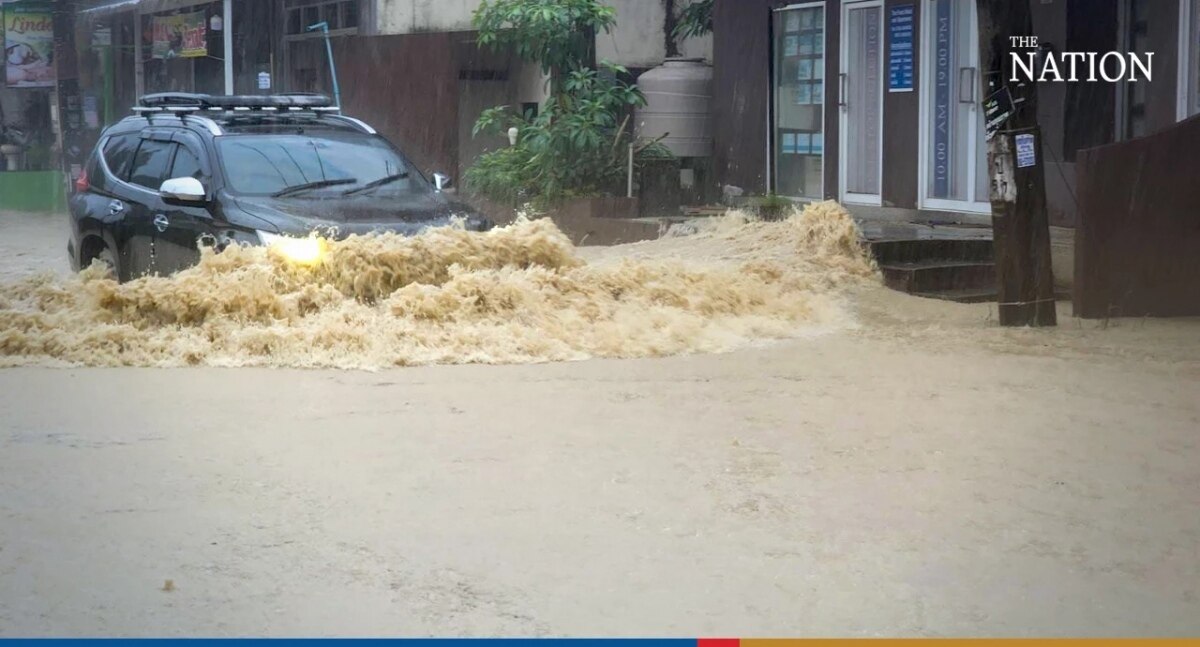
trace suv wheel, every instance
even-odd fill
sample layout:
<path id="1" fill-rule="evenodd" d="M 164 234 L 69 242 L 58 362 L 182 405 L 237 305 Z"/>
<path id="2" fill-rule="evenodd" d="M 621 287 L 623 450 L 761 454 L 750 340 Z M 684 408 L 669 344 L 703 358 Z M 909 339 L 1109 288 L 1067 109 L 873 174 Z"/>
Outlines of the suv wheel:
<path id="1" fill-rule="evenodd" d="M 116 280 L 117 278 L 116 265 L 115 258 L 111 250 L 106 246 L 92 259 L 99 262 L 106 267 L 106 272 L 109 278 Z"/>

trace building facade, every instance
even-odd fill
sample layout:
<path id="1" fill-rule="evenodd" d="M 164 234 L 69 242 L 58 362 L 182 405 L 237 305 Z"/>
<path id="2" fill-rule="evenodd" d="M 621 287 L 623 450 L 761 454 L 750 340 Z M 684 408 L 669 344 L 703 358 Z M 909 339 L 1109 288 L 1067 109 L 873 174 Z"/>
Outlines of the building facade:
<path id="1" fill-rule="evenodd" d="M 168 91 L 244 94 L 275 92 L 335 92 L 323 32 L 309 27 L 322 22 L 328 26 L 343 104 L 347 111 L 368 121 L 407 151 L 424 170 L 438 170 L 457 178 L 485 149 L 505 144 L 502 140 L 472 137 L 472 125 L 484 109 L 500 105 L 535 107 L 546 98 L 546 80 L 536 65 L 523 62 L 504 52 L 478 48 L 470 22 L 480 0 L 57 0 L 69 37 L 70 65 L 60 64 L 60 95 L 89 108 L 80 128 L 66 134 L 67 147 L 87 154 L 103 126 L 127 114 L 139 95 Z M 669 0 L 608 0 L 618 13 L 616 30 L 596 37 L 597 57 L 629 67 L 631 77 L 662 62 L 667 48 Z M 687 55 L 711 57 L 711 38 L 686 39 L 679 47 Z M 64 159 L 64 168 L 78 167 L 79 159 Z"/>
<path id="2" fill-rule="evenodd" d="M 837 199 L 849 204 L 951 214 L 959 219 L 983 218 L 989 211 L 975 0 L 716 0 L 714 11 L 714 130 L 718 176 L 722 182 L 755 193 L 772 193 L 798 199 Z M 1072 225 L 1075 218 L 1074 163 L 1077 150 L 1155 132 L 1199 111 L 1200 2 L 1196 0 L 1036 0 L 1032 5 L 1035 37 L 1055 51 L 1153 52 L 1153 81 L 1106 83 L 1040 83 L 1038 90 L 1050 214 L 1053 224 Z"/>

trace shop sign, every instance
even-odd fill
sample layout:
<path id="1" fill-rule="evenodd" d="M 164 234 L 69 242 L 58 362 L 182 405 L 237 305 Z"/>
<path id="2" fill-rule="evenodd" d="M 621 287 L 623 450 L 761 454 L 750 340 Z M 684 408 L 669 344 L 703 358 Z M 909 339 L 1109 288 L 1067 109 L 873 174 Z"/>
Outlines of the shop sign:
<path id="1" fill-rule="evenodd" d="M 914 90 L 914 21 L 915 7 L 911 4 L 891 6 L 889 20 L 890 43 L 889 48 L 889 92 L 909 92 Z"/>
<path id="2" fill-rule="evenodd" d="M 50 5 L 38 3 L 10 3 L 3 4 L 3 35 L 5 59 L 5 77 L 8 87 L 53 87 L 57 81 L 53 59 L 54 45 L 52 11 Z"/>
<path id="3" fill-rule="evenodd" d="M 207 26 L 204 11 L 184 14 L 153 16 L 151 23 L 153 36 L 151 52 L 152 58 L 165 59 L 180 57 L 200 57 L 207 56 Z"/>
<path id="4" fill-rule="evenodd" d="M 92 32 L 92 47 L 107 47 L 112 45 L 112 32 L 110 28 L 99 28 Z"/>

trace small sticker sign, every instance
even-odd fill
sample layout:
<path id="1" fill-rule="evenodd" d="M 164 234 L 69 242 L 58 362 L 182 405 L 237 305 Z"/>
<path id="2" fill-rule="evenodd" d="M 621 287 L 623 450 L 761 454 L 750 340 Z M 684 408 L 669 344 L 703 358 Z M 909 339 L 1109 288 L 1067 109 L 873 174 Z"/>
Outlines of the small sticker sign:
<path id="1" fill-rule="evenodd" d="M 1015 136 L 1017 164 L 1017 168 L 1024 168 L 1036 166 L 1036 160 L 1035 137 L 1031 134 L 1019 134 Z"/>
<path id="2" fill-rule="evenodd" d="M 1008 89 L 1004 87 L 988 96 L 983 103 L 985 115 L 985 130 L 986 138 L 989 142 L 1003 127 L 1011 116 L 1013 111 L 1013 101 Z"/>

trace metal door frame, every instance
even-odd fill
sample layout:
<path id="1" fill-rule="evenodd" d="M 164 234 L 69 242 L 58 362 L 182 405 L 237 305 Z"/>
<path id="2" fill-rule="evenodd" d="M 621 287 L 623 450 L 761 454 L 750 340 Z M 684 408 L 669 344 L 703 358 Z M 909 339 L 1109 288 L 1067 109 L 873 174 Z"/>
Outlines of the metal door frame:
<path id="1" fill-rule="evenodd" d="M 839 122 L 838 141 L 839 151 L 838 171 L 839 197 L 843 203 L 871 206 L 882 206 L 882 192 L 884 172 L 883 163 L 883 146 L 884 98 L 886 94 L 884 66 L 886 62 L 885 4 L 884 0 L 846 0 L 841 5 L 839 32 L 839 65 L 838 98 Z M 849 23 L 848 16 L 851 9 L 879 7 L 879 86 L 879 148 L 877 161 L 879 172 L 879 193 L 873 194 L 851 193 L 847 191 L 848 131 L 848 112 L 843 104 L 842 92 L 848 90 L 841 82 L 842 75 L 847 74 L 848 52 L 850 43 L 848 35 Z"/>
<path id="2" fill-rule="evenodd" d="M 969 148 L 967 198 L 963 200 L 930 197 L 928 185 L 930 178 L 929 170 L 930 156 L 932 103 L 930 97 L 930 84 L 935 80 L 935 40 L 934 35 L 936 12 L 922 8 L 920 35 L 922 43 L 920 48 L 921 70 L 919 88 L 919 106 L 918 204 L 920 208 L 951 212 L 987 214 L 992 212 L 989 195 L 975 196 L 979 173 L 987 173 L 987 168 L 979 168 L 977 147 L 987 143 L 979 141 L 978 127 L 974 124 L 968 131 Z M 971 59 L 975 72 L 972 79 L 976 86 L 973 90 L 974 102 L 972 108 L 976 118 L 980 118 L 981 103 L 979 95 L 981 85 L 979 60 L 978 27 L 969 30 Z M 973 26 L 978 25 L 976 0 L 951 0 L 960 3 L 969 3 L 973 19 L 967 22 Z M 930 0 L 929 5 L 937 0 Z"/>
<path id="3" fill-rule="evenodd" d="M 778 86 L 776 80 L 776 73 L 774 19 L 776 15 L 790 10 L 807 9 L 821 7 L 823 12 L 822 37 L 823 41 L 822 60 L 823 65 L 827 63 L 828 42 L 828 11 L 826 0 L 817 0 L 791 4 L 771 10 L 771 39 L 770 102 L 767 112 L 767 163 L 768 191 L 774 191 L 779 187 L 778 168 L 775 158 L 777 154 L 777 116 Z M 826 170 L 828 143 L 826 120 L 829 102 L 827 74 L 822 71 L 822 151 L 821 155 L 822 165 L 820 195 L 819 199 L 806 196 L 780 196 L 795 201 L 816 201 L 823 200 L 826 194 Z"/>
<path id="4" fill-rule="evenodd" d="M 1193 27 L 1192 22 L 1200 17 L 1200 3 L 1195 0 L 1180 0 L 1178 55 L 1177 60 L 1177 121 L 1181 121 L 1190 117 L 1190 102 L 1191 94 L 1195 89 L 1191 86 L 1196 82 L 1195 77 L 1196 71 L 1193 67 L 1197 53 L 1193 49 L 1195 45 L 1191 42 Z"/>

